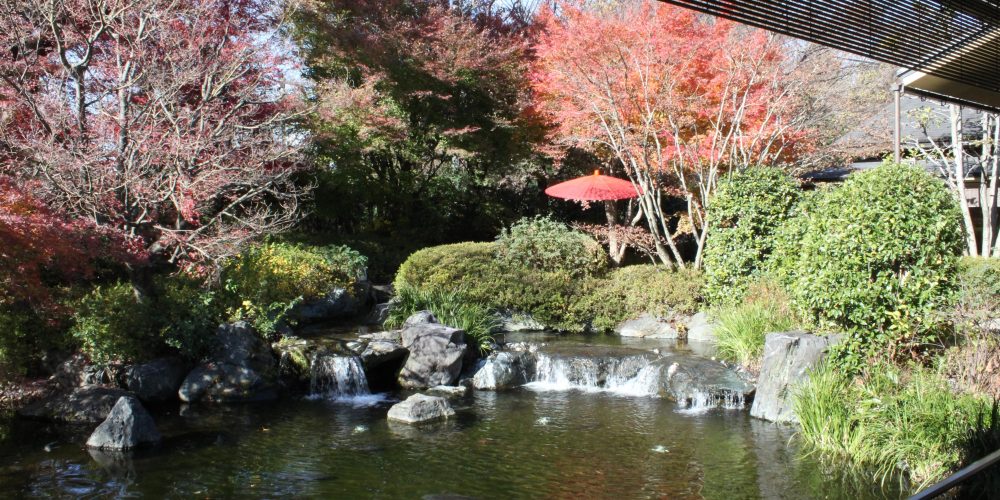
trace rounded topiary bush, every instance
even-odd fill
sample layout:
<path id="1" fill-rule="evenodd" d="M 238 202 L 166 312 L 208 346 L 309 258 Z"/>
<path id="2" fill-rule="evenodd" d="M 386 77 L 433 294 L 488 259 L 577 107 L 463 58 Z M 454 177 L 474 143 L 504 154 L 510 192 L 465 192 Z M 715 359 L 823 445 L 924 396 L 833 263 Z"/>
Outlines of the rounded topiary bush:
<path id="1" fill-rule="evenodd" d="M 931 340 L 940 322 L 940 311 L 953 300 L 957 286 L 958 262 L 963 246 L 963 236 L 957 204 L 943 183 L 926 172 L 913 167 L 887 164 L 872 170 L 852 175 L 841 187 L 821 196 L 803 220 L 805 225 L 796 259 L 786 259 L 789 288 L 797 307 L 815 323 L 845 329 L 852 333 L 846 351 L 857 363 L 873 348 L 887 348 L 891 355 Z"/>
<path id="2" fill-rule="evenodd" d="M 742 299 L 749 285 L 756 280 L 766 259 L 773 249 L 772 233 L 788 217 L 799 198 L 801 192 L 795 180 L 777 168 L 753 168 L 735 174 L 721 183 L 709 206 L 708 214 L 711 230 L 707 239 L 703 260 L 705 285 L 704 292 L 706 298 L 710 303 L 719 304 L 732 303 Z"/>
<path id="3" fill-rule="evenodd" d="M 609 332 L 626 320 L 636 318 L 645 313 L 667 318 L 673 314 L 691 314 L 695 312 L 701 299 L 702 277 L 698 271 L 689 269 L 671 270 L 663 267 L 646 264 L 627 266 L 613 270 L 605 277 L 598 277 L 587 279 L 571 309 L 575 321 L 589 325 L 592 331 Z"/>
<path id="4" fill-rule="evenodd" d="M 521 266 L 541 271 L 566 271 L 576 275 L 591 275 L 603 273 L 609 266 L 608 258 L 602 246 L 590 236 L 553 219 L 539 216 L 532 218 L 524 218 L 514 224 L 508 229 L 504 229 L 497 240 L 497 256 L 499 260 L 510 265 Z"/>
<path id="5" fill-rule="evenodd" d="M 397 290 L 412 287 L 428 293 L 442 289 L 448 290 L 465 286 L 479 280 L 483 280 L 495 272 L 497 265 L 495 261 L 496 244 L 491 242 L 465 242 L 431 247 L 419 250 L 410 255 L 399 268 L 395 278 L 394 285 Z"/>

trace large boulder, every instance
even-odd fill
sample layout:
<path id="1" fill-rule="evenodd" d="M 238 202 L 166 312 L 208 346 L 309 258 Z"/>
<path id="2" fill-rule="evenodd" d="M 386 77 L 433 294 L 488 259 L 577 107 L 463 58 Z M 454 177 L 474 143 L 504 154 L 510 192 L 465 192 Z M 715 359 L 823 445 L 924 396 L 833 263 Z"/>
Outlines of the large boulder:
<path id="1" fill-rule="evenodd" d="M 679 337 L 679 333 L 670 320 L 646 314 L 644 314 L 637 318 L 623 322 L 617 329 L 618 334 L 623 337 L 633 337 L 663 339 L 675 339 Z"/>
<path id="2" fill-rule="evenodd" d="M 201 402 L 227 403 L 271 400 L 277 398 L 277 389 L 273 379 L 262 375 L 258 372 L 250 368 L 226 363 L 217 363 L 213 362 L 201 365 L 190 372 L 183 382 L 178 391 L 178 396 L 182 401 L 190 403 Z"/>
<path id="3" fill-rule="evenodd" d="M 292 308 L 286 315 L 300 324 L 305 324 L 351 318 L 358 316 L 366 311 L 371 298 L 371 285 L 366 281 L 361 281 L 348 288 L 336 288 L 321 298 L 301 303 Z"/>
<path id="4" fill-rule="evenodd" d="M 160 358 L 149 362 L 133 366 L 127 369 L 125 377 L 125 385 L 128 390 L 134 393 L 142 402 L 153 403 L 165 402 L 177 398 L 177 392 L 186 376 L 189 365 L 177 358 Z"/>
<path id="5" fill-rule="evenodd" d="M 107 417 L 93 432 L 86 443 L 88 447 L 105 450 L 128 450 L 142 446 L 153 445 L 160 442 L 161 436 L 156 427 L 153 419 L 137 398 L 125 396 L 119 398 Z"/>
<path id="6" fill-rule="evenodd" d="M 278 370 L 277 363 L 270 346 L 263 341 L 251 327 L 244 322 L 237 322 L 220 326 L 216 334 L 217 346 L 212 355 L 210 361 L 197 367 L 187 375 L 178 391 L 179 398 L 185 402 L 231 402 L 254 401 L 273 399 L 277 397 L 277 380 Z"/>
<path id="7" fill-rule="evenodd" d="M 89 386 L 75 389 L 68 393 L 58 394 L 24 407 L 19 411 L 19 415 L 28 418 L 76 424 L 98 424 L 106 418 L 119 399 L 124 396 L 132 396 L 129 392 L 122 389 L 103 386 Z"/>
<path id="8" fill-rule="evenodd" d="M 698 342 L 717 342 L 717 337 L 715 331 L 717 326 L 710 321 L 706 313 L 700 312 L 690 318 L 687 323 L 687 340 Z"/>
<path id="9" fill-rule="evenodd" d="M 505 351 L 492 354 L 485 361 L 473 377 L 473 386 L 479 390 L 499 390 L 511 388 L 526 384 L 531 380 L 535 370 L 535 357 L 527 352 L 509 352 Z"/>
<path id="10" fill-rule="evenodd" d="M 445 398 L 420 394 L 416 394 L 403 401 L 392 406 L 388 412 L 387 418 L 391 421 L 395 421 L 412 424 L 450 418 L 456 414 Z"/>
<path id="11" fill-rule="evenodd" d="M 697 407 L 711 407 L 744 408 L 754 392 L 754 386 L 749 382 L 744 374 L 738 372 L 721 362 L 699 356 L 675 354 L 671 353 L 656 362 L 666 368 L 661 371 L 660 382 L 662 389 L 668 397 L 678 402 L 680 406 L 688 408 Z"/>
<path id="12" fill-rule="evenodd" d="M 795 389 L 808 377 L 808 371 L 818 366 L 828 353 L 829 348 L 842 340 L 843 335 L 819 336 L 803 332 L 767 333 L 764 350 L 764 356 L 756 393 L 750 414 L 755 417 L 776 422 L 798 422 L 793 410 L 793 397 Z"/>
<path id="13" fill-rule="evenodd" d="M 365 367 L 366 371 L 376 371 L 381 369 L 387 365 L 392 365 L 393 369 L 398 368 L 409 352 L 405 347 L 395 342 L 378 340 L 380 341 L 370 341 L 360 356 Z"/>
<path id="14" fill-rule="evenodd" d="M 424 311 L 419 311 L 413 314 L 404 321 L 403 328 L 424 324 L 438 324 L 439 322 L 434 313 L 428 310 L 422 310 Z"/>
<path id="15" fill-rule="evenodd" d="M 425 388 L 440 385 L 453 385 L 462 371 L 463 361 L 469 354 L 469 349 L 465 341 L 465 331 L 433 323 L 421 323 L 405 327 L 401 332 L 402 346 L 410 352 L 400 372 L 398 382 L 403 388 Z"/>

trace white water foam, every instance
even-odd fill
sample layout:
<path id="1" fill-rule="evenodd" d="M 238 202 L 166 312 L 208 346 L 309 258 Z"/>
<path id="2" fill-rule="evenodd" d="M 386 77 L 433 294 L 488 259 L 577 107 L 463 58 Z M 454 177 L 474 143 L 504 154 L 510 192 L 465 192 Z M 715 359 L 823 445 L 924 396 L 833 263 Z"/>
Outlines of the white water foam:
<path id="1" fill-rule="evenodd" d="M 659 366 L 651 365 L 650 360 L 639 356 L 623 358 L 610 361 L 610 365 L 606 367 L 607 375 L 603 381 L 599 380 L 601 368 L 596 360 L 581 358 L 561 359 L 538 353 L 536 360 L 536 371 L 534 380 L 523 386 L 531 390 L 540 391 L 563 391 L 576 390 L 586 392 L 606 392 L 625 396 L 644 397 L 659 397 Z"/>

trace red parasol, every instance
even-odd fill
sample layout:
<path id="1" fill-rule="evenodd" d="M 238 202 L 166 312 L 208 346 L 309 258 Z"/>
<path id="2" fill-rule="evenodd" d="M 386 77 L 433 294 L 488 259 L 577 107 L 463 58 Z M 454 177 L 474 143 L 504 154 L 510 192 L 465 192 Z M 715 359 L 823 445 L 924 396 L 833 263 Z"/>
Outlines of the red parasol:
<path id="1" fill-rule="evenodd" d="M 548 187 L 544 192 L 549 196 L 571 200 L 588 201 L 613 200 L 632 198 L 639 196 L 641 190 L 628 181 L 614 177 L 602 175 L 596 169 L 594 174 L 577 178 Z"/>

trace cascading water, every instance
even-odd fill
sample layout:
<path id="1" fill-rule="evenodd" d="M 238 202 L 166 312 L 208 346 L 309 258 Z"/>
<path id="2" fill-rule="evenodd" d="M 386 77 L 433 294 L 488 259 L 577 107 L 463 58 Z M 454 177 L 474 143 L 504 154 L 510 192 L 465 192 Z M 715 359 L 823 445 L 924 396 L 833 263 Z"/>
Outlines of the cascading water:
<path id="1" fill-rule="evenodd" d="M 720 362 L 694 356 L 678 354 L 656 355 L 611 352 L 597 355 L 577 352 L 540 352 L 535 353 L 534 373 L 529 374 L 527 388 L 538 391 L 556 391 L 579 390 L 591 392 L 604 392 L 633 397 L 668 397 L 676 401 L 682 412 L 696 413 L 715 408 L 730 409 L 743 409 L 746 404 L 745 394 L 753 389 Z"/>
<path id="2" fill-rule="evenodd" d="M 599 359 L 578 357 L 562 358 L 555 357 L 539 352 L 536 356 L 536 368 L 535 373 L 527 387 L 536 390 L 558 391 L 574 389 L 588 391 L 603 391 L 635 396 L 657 396 L 659 392 L 659 368 L 651 365 L 649 358 L 642 356 L 632 356 Z"/>
<path id="3" fill-rule="evenodd" d="M 369 395 L 370 391 L 361 361 L 358 357 L 337 355 L 319 354 L 314 357 L 311 364 L 310 393 L 315 396 L 337 399 Z"/>

